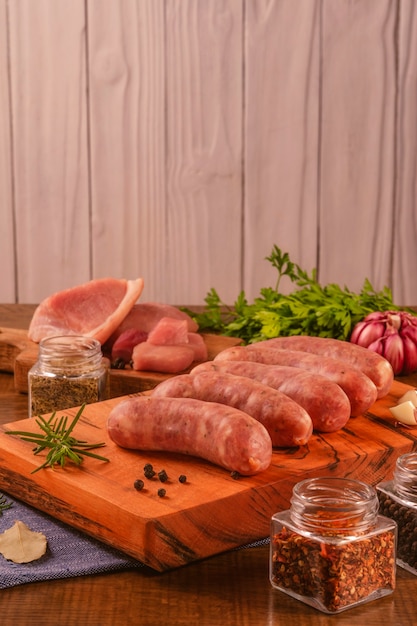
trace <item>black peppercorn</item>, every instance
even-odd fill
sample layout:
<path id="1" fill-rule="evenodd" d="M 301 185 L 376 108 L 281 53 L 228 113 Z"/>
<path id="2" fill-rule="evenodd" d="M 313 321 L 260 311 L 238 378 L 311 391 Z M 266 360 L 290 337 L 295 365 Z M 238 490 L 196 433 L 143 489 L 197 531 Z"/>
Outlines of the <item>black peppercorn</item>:
<path id="1" fill-rule="evenodd" d="M 159 497 L 163 498 L 166 494 L 166 490 L 164 488 L 160 488 L 157 493 Z"/>
<path id="2" fill-rule="evenodd" d="M 139 479 L 137 479 L 134 483 L 134 488 L 139 491 L 143 490 L 144 484 L 143 480 Z"/>
<path id="3" fill-rule="evenodd" d="M 156 473 L 153 468 L 153 465 L 149 463 L 146 463 L 144 467 L 144 474 L 146 478 L 151 479 L 156 475 Z"/>
<path id="4" fill-rule="evenodd" d="M 180 475 L 178 480 L 179 480 L 180 483 L 185 483 L 187 479 L 185 475 L 181 474 L 183 475 Z"/>
<path id="5" fill-rule="evenodd" d="M 416 552 L 417 544 L 415 540 L 417 532 L 417 511 L 413 511 L 406 505 L 395 501 L 391 498 L 382 490 L 378 488 L 379 509 L 380 513 L 393 520 L 397 523 L 398 531 L 397 556 L 401 564 L 403 563 L 414 569 L 417 569 L 417 556 Z M 410 521 L 410 513 L 413 519 Z"/>
<path id="6" fill-rule="evenodd" d="M 158 472 L 158 474 L 159 480 L 164 483 L 168 481 L 168 476 L 165 470 L 164 469 Z"/>

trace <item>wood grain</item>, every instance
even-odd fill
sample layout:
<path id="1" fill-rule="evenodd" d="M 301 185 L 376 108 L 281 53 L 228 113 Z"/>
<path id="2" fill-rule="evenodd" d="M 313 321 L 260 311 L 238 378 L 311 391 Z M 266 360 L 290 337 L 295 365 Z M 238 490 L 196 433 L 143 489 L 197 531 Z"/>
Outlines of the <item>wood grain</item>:
<path id="1" fill-rule="evenodd" d="M 166 291 L 168 302 L 186 301 L 199 305 L 212 285 L 216 287 L 225 302 L 230 302 L 241 286 L 242 222 L 242 34 L 242 16 L 243 6 L 240 0 L 215 0 L 211 2 L 195 2 L 191 0 L 166 3 L 166 45 L 167 151 L 167 195 L 168 269 Z"/>
<path id="2" fill-rule="evenodd" d="M 399 48 L 398 52 L 399 58 L 397 115 L 395 169 L 397 176 L 397 181 L 395 189 L 395 218 L 393 222 L 393 244 L 394 248 L 393 269 L 393 284 L 398 285 L 396 293 L 400 293 L 403 302 L 412 302 L 417 289 L 417 279 L 415 273 L 411 276 L 409 272 L 410 262 L 410 252 L 414 247 L 417 240 L 417 213 L 415 209 L 410 212 L 409 208 L 414 204 L 414 200 L 417 196 L 417 121 L 414 112 L 417 106 L 416 82 L 417 70 L 417 59 L 414 53 L 417 45 L 417 6 L 413 0 L 402 1 L 399 15 L 398 34 Z"/>
<path id="3" fill-rule="evenodd" d="M 9 64 L 8 35 L 7 28 L 8 20 L 6 0 L 0 0 L 0 134 L 0 259 L 2 270 L 2 275 L 0 285 L 0 299 L 10 302 L 16 301 L 15 248 L 15 236 L 13 186 L 12 139 L 12 118 L 10 106 Z"/>
<path id="4" fill-rule="evenodd" d="M 11 98 L 13 124 L 14 186 L 16 230 L 16 257 L 19 261 L 17 300 L 21 302 L 36 302 L 56 291 L 88 280 L 90 273 L 90 230 L 87 147 L 87 123 L 85 49 L 85 20 L 83 0 L 60 0 L 33 2 L 17 0 L 9 3 Z"/>
<path id="5" fill-rule="evenodd" d="M 255 476 L 234 480 L 229 472 L 202 460 L 175 454 L 122 450 L 108 438 L 106 426 L 108 414 L 121 398 L 86 406 L 75 435 L 89 442 L 102 441 L 107 444 L 103 451 L 110 462 L 106 463 L 87 459 L 83 466 L 54 471 L 46 470 L 31 474 L 40 463 L 40 459 L 29 453 L 31 445 L 7 434 L 8 430 L 36 431 L 38 427 L 32 418 L 0 427 L 0 488 L 63 521 L 133 556 L 158 571 L 174 568 L 267 536 L 272 514 L 288 507 L 293 485 L 304 477 L 326 475 L 347 476 L 375 484 L 391 474 L 398 455 L 417 448 L 417 440 L 413 430 L 397 430 L 388 410 L 410 386 L 395 381 L 390 394 L 376 403 L 365 416 L 353 418 L 343 430 L 330 434 L 313 435 L 307 446 L 289 450 L 276 450 L 269 469 Z M 147 482 L 144 491 L 138 493 L 133 486 L 148 461 L 158 470 L 165 469 L 171 481 L 164 484 L 168 493 L 164 499 L 157 496 L 158 482 Z M 177 481 L 180 473 L 188 476 L 185 486 Z M 74 416 L 77 409 L 69 409 L 66 414 Z M 239 509 L 238 518 L 233 514 Z"/>
<path id="6" fill-rule="evenodd" d="M 416 195 L 415 47 L 417 24 L 415 0 L 296 0 L 214 0 L 206 3 L 189 0 L 37 0 L 0 0 L 0 262 L 2 269 L 0 302 L 38 302 L 55 291 L 106 275 L 145 278 L 144 300 L 200 304 L 213 286 L 230 305 L 244 288 L 251 300 L 263 286 L 275 285 L 276 273 L 265 260 L 274 243 L 290 253 L 294 261 L 310 272 L 316 266 L 321 283 L 335 281 L 356 291 L 368 277 L 376 289 L 391 287 L 396 304 L 410 304 L 416 289 Z M 292 286 L 285 282 L 279 287 L 286 292 Z"/>
<path id="7" fill-rule="evenodd" d="M 92 223 L 93 228 L 92 257 L 94 274 L 98 276 L 143 277 L 145 281 L 144 300 L 158 300 L 167 295 L 163 293 L 167 258 L 166 246 L 162 243 L 169 240 L 166 225 L 165 137 L 166 133 L 164 84 L 165 80 L 164 0 L 146 0 L 139 2 L 114 2 L 110 0 L 88 2 L 91 154 Z"/>
<path id="8" fill-rule="evenodd" d="M 324 283 L 337 282 L 359 292 L 372 267 L 373 286 L 377 289 L 392 283 L 391 278 L 393 247 L 393 204 L 395 161 L 396 63 L 395 35 L 398 3 L 388 0 L 366 3 L 353 3 L 347 0 L 340 0 L 336 3 L 323 2 L 322 29 L 322 89 L 321 138 L 319 276 Z M 396 288 L 393 294 L 397 301 L 402 296 Z"/>
<path id="9" fill-rule="evenodd" d="M 319 125 L 319 56 L 320 48 L 319 15 L 320 2 L 313 0 L 299 0 L 295 2 L 263 1 L 247 3 L 245 50 L 245 191 L 244 214 L 244 287 L 251 299 L 257 296 L 263 286 L 274 286 L 277 278 L 276 270 L 264 260 L 275 244 L 289 252 L 291 257 L 308 270 L 315 267 L 318 243 L 318 183 L 320 130 Z M 286 292 L 294 287 L 285 278 L 279 288 Z"/>

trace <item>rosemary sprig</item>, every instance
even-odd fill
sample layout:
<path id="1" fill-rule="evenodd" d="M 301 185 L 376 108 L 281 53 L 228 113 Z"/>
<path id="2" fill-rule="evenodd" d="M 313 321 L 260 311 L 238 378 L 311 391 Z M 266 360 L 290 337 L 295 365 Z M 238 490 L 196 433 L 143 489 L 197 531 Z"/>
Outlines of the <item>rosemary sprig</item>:
<path id="1" fill-rule="evenodd" d="M 54 468 L 57 465 L 64 467 L 68 461 L 77 465 L 81 464 L 85 456 L 108 462 L 107 458 L 90 451 L 97 448 L 103 447 L 106 443 L 100 443 L 90 444 L 85 441 L 79 440 L 72 435 L 73 430 L 82 414 L 85 404 L 83 404 L 80 408 L 73 420 L 68 427 L 68 416 L 63 416 L 56 418 L 56 411 L 47 419 L 39 415 L 36 421 L 43 433 L 36 433 L 20 431 L 8 431 L 7 434 L 17 436 L 24 441 L 37 444 L 33 451 L 35 456 L 45 450 L 49 450 L 47 454 L 45 462 L 31 472 L 32 474 L 46 467 Z"/>
<path id="2" fill-rule="evenodd" d="M 0 517 L 2 516 L 3 512 L 4 511 L 12 507 L 13 502 L 8 502 L 4 494 L 0 493 Z"/>

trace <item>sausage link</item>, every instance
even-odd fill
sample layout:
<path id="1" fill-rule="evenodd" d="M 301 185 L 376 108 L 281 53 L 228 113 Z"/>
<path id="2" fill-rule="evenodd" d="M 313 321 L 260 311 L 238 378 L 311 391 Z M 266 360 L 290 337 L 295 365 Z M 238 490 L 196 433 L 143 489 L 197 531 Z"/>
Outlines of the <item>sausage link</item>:
<path id="1" fill-rule="evenodd" d="M 250 415 L 265 426 L 269 433 L 274 447 L 291 447 L 305 445 L 311 437 L 313 426 L 310 416 L 299 404 L 284 394 L 266 385 L 246 377 L 226 373 L 210 371 L 205 371 L 193 376 L 189 374 L 180 375 L 167 379 L 155 387 L 152 393 L 153 397 L 189 397 L 210 402 L 216 402 L 236 408 Z"/>
<path id="2" fill-rule="evenodd" d="M 235 471 L 242 475 L 251 475 L 256 474 L 268 468 L 272 458 L 272 442 L 266 428 L 258 421 L 241 411 L 223 404 L 211 403 L 189 398 L 175 398 L 144 396 L 137 396 L 124 399 L 112 409 L 109 415 L 107 426 L 110 438 L 119 446 L 130 449 L 175 452 L 202 458 L 231 471 Z"/>
<path id="3" fill-rule="evenodd" d="M 358 368 L 364 373 L 373 381 L 377 388 L 378 398 L 383 397 L 389 393 L 394 379 L 394 375 L 392 367 L 388 360 L 383 357 L 379 354 L 361 346 L 345 341 L 331 338 L 315 337 L 300 335 L 301 336 L 280 337 L 268 339 L 257 344 L 259 346 L 298 350 L 302 351 L 340 359 L 353 366 Z"/>
<path id="4" fill-rule="evenodd" d="M 219 353 L 214 360 L 222 360 L 253 361 L 270 365 L 281 365 L 301 368 L 322 375 L 336 383 L 341 387 L 348 397 L 351 405 L 351 416 L 357 416 L 363 414 L 373 405 L 377 398 L 377 388 L 370 378 L 357 368 L 351 366 L 341 360 L 316 354 L 293 350 L 259 346 L 257 343 L 246 346 L 238 346 L 226 349 Z"/>
<path id="5" fill-rule="evenodd" d="M 245 361 L 218 361 L 205 362 L 193 368 L 190 373 L 194 375 L 204 370 L 224 372 L 228 372 L 236 375 L 249 377 L 280 391 L 290 397 L 303 407 L 311 417 L 314 430 L 321 432 L 334 432 L 344 427 L 350 417 L 350 403 L 347 396 L 340 386 L 321 375 L 311 373 L 300 368 L 275 365 L 266 365 L 261 363 Z"/>

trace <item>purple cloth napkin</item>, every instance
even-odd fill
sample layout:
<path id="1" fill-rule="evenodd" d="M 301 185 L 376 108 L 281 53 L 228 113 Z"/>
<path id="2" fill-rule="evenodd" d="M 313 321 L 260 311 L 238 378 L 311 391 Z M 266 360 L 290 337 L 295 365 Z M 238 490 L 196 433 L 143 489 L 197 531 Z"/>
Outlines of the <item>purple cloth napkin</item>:
<path id="1" fill-rule="evenodd" d="M 11 587 L 31 582 L 65 578 L 144 567 L 142 563 L 72 528 L 67 525 L 48 516 L 2 492 L 12 507 L 3 511 L 0 517 L 0 534 L 11 527 L 18 520 L 25 523 L 32 531 L 43 533 L 47 539 L 48 545 L 45 555 L 38 560 L 25 564 L 17 564 L 7 560 L 0 554 L 0 589 Z"/>
<path id="2" fill-rule="evenodd" d="M 3 589 L 33 582 L 68 578 L 85 575 L 141 568 L 146 567 L 142 563 L 90 537 L 14 498 L 1 491 L 12 506 L 4 511 L 0 518 L 0 534 L 11 527 L 18 520 L 25 523 L 31 531 L 43 533 L 47 539 L 48 545 L 45 555 L 38 560 L 25 564 L 17 564 L 7 560 L 0 554 L 0 589 Z M 240 547 L 236 550 L 264 545 L 270 542 L 268 537 Z"/>

